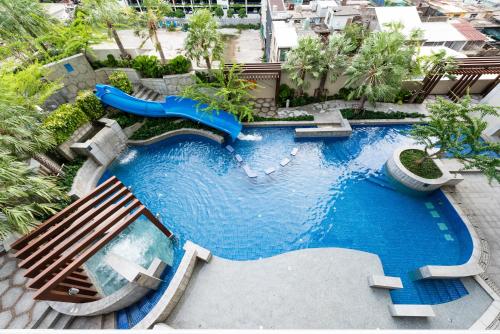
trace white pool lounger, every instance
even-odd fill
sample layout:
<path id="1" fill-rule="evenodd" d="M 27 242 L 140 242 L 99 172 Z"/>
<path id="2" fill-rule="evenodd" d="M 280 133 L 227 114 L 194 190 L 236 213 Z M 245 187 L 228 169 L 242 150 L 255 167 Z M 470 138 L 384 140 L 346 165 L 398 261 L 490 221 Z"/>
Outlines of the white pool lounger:
<path id="1" fill-rule="evenodd" d="M 290 159 L 286 158 L 284 158 L 280 163 L 281 166 L 286 166 L 290 161 Z"/>
<path id="2" fill-rule="evenodd" d="M 392 304 L 394 305 L 389 305 L 389 309 L 391 316 L 396 317 L 434 317 L 435 315 L 434 311 L 431 305 L 427 305 L 397 304 Z"/>
<path id="3" fill-rule="evenodd" d="M 242 157 L 238 154 L 237 155 L 236 153 L 235 158 L 239 163 L 243 162 L 243 161 Z"/>
<path id="4" fill-rule="evenodd" d="M 265 170 L 265 174 L 268 175 L 275 172 L 276 171 L 274 167 L 269 167 L 271 168 L 268 168 Z"/>
<path id="5" fill-rule="evenodd" d="M 293 148 L 290 154 L 293 156 L 296 156 L 298 152 L 298 148 L 296 147 L 294 148 Z"/>
<path id="6" fill-rule="evenodd" d="M 249 166 L 245 165 L 242 166 L 244 167 L 242 167 L 245 172 L 249 178 L 255 178 L 257 177 L 257 173 L 252 170 Z"/>
<path id="7" fill-rule="evenodd" d="M 225 146 L 225 148 L 231 153 L 235 152 L 234 151 L 234 148 L 230 145 Z"/>

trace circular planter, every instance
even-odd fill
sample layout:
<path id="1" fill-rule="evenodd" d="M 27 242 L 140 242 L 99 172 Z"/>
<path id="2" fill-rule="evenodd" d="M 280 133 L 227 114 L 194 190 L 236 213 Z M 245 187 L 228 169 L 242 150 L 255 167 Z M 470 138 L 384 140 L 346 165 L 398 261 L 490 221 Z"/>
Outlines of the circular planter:
<path id="1" fill-rule="evenodd" d="M 411 189 L 422 192 L 428 192 L 436 190 L 453 179 L 453 176 L 447 171 L 439 160 L 433 160 L 442 173 L 441 177 L 434 179 L 429 179 L 418 176 L 407 169 L 400 161 L 400 156 L 403 151 L 410 149 L 419 149 L 414 147 L 404 147 L 394 151 L 394 152 L 387 162 L 387 169 L 389 173 L 394 179 Z"/>

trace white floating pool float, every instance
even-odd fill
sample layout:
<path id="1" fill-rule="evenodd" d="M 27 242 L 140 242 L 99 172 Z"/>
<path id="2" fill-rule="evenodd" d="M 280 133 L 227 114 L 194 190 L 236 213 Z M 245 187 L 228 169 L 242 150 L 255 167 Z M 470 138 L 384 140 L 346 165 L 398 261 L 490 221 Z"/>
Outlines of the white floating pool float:
<path id="1" fill-rule="evenodd" d="M 298 152 L 298 148 L 296 147 L 294 148 L 293 148 L 290 154 L 293 156 L 297 156 L 296 155 Z"/>
<path id="2" fill-rule="evenodd" d="M 290 161 L 290 159 L 286 158 L 284 158 L 280 163 L 281 166 L 286 166 Z"/>
<path id="3" fill-rule="evenodd" d="M 243 162 L 243 161 L 242 157 L 238 154 L 237 155 L 236 153 L 235 158 L 239 163 Z"/>
<path id="4" fill-rule="evenodd" d="M 230 145 L 227 145 L 225 148 L 231 153 L 235 152 L 234 151 L 234 148 Z"/>

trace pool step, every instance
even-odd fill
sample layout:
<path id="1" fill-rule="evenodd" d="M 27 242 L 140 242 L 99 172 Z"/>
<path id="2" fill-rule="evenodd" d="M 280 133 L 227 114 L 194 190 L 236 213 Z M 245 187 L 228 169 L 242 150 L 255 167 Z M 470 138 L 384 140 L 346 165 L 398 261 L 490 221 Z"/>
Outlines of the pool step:
<path id="1" fill-rule="evenodd" d="M 38 318 L 32 320 L 28 328 L 33 329 L 99 329 L 115 329 L 115 313 L 110 313 L 105 315 L 101 315 L 88 317 L 77 317 L 63 314 L 56 311 L 47 304 L 45 310 L 41 312 Z"/>
<path id="2" fill-rule="evenodd" d="M 422 304 L 439 304 L 452 301 L 468 295 L 468 292 L 461 281 L 458 279 L 425 279 L 421 280 L 415 281 L 415 285 L 418 291 Z"/>
<path id="3" fill-rule="evenodd" d="M 397 190 L 397 189 L 389 178 L 383 174 L 379 173 L 377 173 L 366 178 L 366 180 L 372 183 L 387 189 L 393 190 Z"/>
<path id="4" fill-rule="evenodd" d="M 134 88 L 134 93 L 131 95 L 133 96 L 140 99 L 152 101 L 159 101 L 161 97 L 160 98 L 160 94 L 144 86 L 140 85 L 139 85 L 135 87 Z"/>

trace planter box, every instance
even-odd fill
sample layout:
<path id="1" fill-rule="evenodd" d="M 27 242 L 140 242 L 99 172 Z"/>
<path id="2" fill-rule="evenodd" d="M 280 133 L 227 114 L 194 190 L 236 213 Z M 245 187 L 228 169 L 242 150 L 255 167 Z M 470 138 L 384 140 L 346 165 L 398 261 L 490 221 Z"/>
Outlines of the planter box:
<path id="1" fill-rule="evenodd" d="M 404 151 L 410 149 L 419 149 L 414 147 L 405 147 L 396 150 L 386 164 L 389 174 L 400 183 L 411 189 L 422 192 L 428 192 L 436 190 L 445 185 L 455 185 L 463 179 L 460 174 L 452 175 L 437 158 L 433 160 L 441 171 L 443 175 L 436 179 L 427 179 L 419 176 L 413 173 L 403 166 L 400 160 L 400 154 Z"/>

